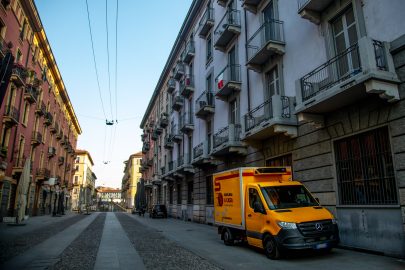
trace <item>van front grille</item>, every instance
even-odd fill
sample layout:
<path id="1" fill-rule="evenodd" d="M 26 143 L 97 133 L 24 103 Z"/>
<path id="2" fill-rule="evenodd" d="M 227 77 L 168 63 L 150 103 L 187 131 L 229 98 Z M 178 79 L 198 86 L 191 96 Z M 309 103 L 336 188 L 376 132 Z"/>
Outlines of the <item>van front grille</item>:
<path id="1" fill-rule="evenodd" d="M 329 234 L 333 232 L 333 225 L 331 220 L 319 220 L 321 221 L 316 221 L 300 223 L 297 224 L 299 231 L 305 236 L 317 236 Z"/>

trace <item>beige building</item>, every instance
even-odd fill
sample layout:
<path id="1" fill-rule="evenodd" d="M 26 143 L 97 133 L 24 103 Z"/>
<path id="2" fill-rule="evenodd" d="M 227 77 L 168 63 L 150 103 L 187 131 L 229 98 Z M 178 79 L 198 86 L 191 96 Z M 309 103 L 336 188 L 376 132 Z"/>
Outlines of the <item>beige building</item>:
<path id="1" fill-rule="evenodd" d="M 124 206 L 128 209 L 132 209 L 135 204 L 135 196 L 137 189 L 137 184 L 142 176 L 141 172 L 141 168 L 142 152 L 137 152 L 139 153 L 132 154 L 127 161 L 124 162 L 125 165 L 124 174 L 122 181 L 122 201 Z"/>
<path id="2" fill-rule="evenodd" d="M 85 206 L 90 206 L 96 203 L 96 197 L 95 184 L 96 176 L 93 171 L 94 163 L 91 156 L 89 152 L 85 150 L 77 150 L 76 153 L 77 156 L 74 164 L 75 168 L 75 172 L 73 180 L 73 187 L 71 195 L 72 210 L 78 210 L 80 205 Z"/>

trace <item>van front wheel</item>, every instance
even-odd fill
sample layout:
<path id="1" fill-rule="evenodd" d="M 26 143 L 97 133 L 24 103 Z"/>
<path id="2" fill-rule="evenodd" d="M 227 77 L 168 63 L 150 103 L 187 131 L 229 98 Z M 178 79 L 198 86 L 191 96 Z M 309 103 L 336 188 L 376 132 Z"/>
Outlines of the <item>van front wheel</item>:
<path id="1" fill-rule="evenodd" d="M 273 237 L 267 235 L 263 241 L 263 245 L 266 256 L 270 259 L 271 259 L 275 260 L 280 258 L 280 252 L 276 242 Z"/>
<path id="2" fill-rule="evenodd" d="M 231 232 L 229 228 L 225 228 L 222 233 L 222 237 L 225 245 L 230 246 L 234 244 L 234 240 Z"/>

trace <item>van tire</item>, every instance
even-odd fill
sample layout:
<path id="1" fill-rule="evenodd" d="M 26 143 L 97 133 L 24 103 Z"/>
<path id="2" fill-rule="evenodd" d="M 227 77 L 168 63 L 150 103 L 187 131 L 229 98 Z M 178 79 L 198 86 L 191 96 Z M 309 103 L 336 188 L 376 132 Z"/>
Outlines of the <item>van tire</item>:
<path id="1" fill-rule="evenodd" d="M 272 237 L 268 235 L 268 236 L 265 237 L 263 241 L 263 245 L 264 251 L 266 255 L 269 259 L 276 260 L 280 258 L 280 252 L 276 242 L 273 237 Z"/>
<path id="2" fill-rule="evenodd" d="M 224 228 L 222 232 L 222 237 L 225 245 L 230 246 L 234 245 L 234 239 L 230 229 L 228 228 Z"/>

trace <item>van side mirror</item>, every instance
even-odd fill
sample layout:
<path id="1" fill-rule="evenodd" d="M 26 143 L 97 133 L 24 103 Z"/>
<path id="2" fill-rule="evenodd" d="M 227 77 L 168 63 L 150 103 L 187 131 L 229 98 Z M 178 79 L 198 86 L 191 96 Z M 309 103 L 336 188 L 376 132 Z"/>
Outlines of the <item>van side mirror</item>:
<path id="1" fill-rule="evenodd" d="M 319 205 L 320 203 L 320 202 L 319 198 L 315 198 L 316 201 Z"/>

